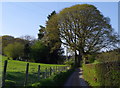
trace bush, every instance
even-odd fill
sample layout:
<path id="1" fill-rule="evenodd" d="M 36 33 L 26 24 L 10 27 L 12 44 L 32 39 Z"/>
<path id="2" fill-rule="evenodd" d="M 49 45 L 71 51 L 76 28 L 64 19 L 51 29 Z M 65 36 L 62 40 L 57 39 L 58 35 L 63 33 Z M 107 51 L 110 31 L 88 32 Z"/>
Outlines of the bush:
<path id="1" fill-rule="evenodd" d="M 11 80 L 6 80 L 5 83 L 5 88 L 16 88 L 15 85 L 16 87 L 16 82 L 15 82 Z"/>
<path id="2" fill-rule="evenodd" d="M 34 58 L 35 62 L 39 62 L 43 63 L 47 62 L 47 59 L 46 59 L 48 55 L 49 52 L 48 47 L 45 46 L 42 42 L 38 41 L 31 47 L 31 56 L 33 60 Z"/>
<path id="3" fill-rule="evenodd" d="M 33 84 L 32 85 L 33 88 L 42 88 L 40 87 L 44 88 L 42 87 L 49 88 L 51 86 L 56 86 L 55 82 L 52 80 L 50 79 L 52 78 L 49 78 L 45 79 L 41 79 L 40 82 L 35 83 Z"/>
<path id="4" fill-rule="evenodd" d="M 83 75 L 86 81 L 87 80 L 90 84 L 92 86 L 116 86 L 114 87 L 119 86 L 120 86 L 119 82 L 120 84 L 120 78 L 119 80 L 120 76 L 119 74 L 120 72 L 120 65 L 119 67 L 120 62 L 105 62 L 107 63 L 92 64 L 83 65 L 83 72 L 84 70 Z"/>
<path id="5" fill-rule="evenodd" d="M 74 63 L 74 61 L 70 60 L 66 61 L 65 60 L 64 64 L 69 65 L 73 65 Z"/>
<path id="6" fill-rule="evenodd" d="M 72 70 L 68 70 L 67 72 L 60 72 L 59 74 L 50 77 L 50 78 L 47 78 L 47 79 L 41 79 L 40 82 L 34 83 L 34 84 L 32 84 L 32 87 L 30 87 L 30 88 L 51 88 L 52 87 L 52 88 L 60 88 L 60 86 L 63 86 L 66 80 L 67 81 L 68 78 L 74 70 L 73 69 Z M 28 87 L 29 88 L 29 87 Z"/>

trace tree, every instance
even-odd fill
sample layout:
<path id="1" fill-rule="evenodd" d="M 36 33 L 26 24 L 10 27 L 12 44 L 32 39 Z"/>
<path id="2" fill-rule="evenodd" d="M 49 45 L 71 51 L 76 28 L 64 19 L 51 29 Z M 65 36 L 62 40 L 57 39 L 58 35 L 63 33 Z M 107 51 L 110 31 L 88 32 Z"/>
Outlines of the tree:
<path id="1" fill-rule="evenodd" d="M 20 39 L 24 40 L 25 43 L 23 44 L 27 44 L 31 45 L 35 43 L 36 39 L 32 36 L 28 35 L 23 35 L 25 36 L 21 36 Z"/>
<path id="2" fill-rule="evenodd" d="M 51 52 L 56 49 L 61 47 L 61 42 L 60 37 L 59 33 L 60 35 L 58 27 L 58 20 L 57 16 L 58 18 L 57 14 L 53 14 L 51 12 L 52 16 L 49 16 L 49 19 L 46 23 L 46 33 L 45 37 L 47 41 L 46 42 L 48 45 L 49 46 L 51 47 Z M 54 13 L 54 11 L 52 12 Z M 50 17 L 51 17 L 51 18 L 50 19 Z"/>
<path id="3" fill-rule="evenodd" d="M 6 55 L 9 57 L 13 58 L 15 60 L 20 58 L 18 57 L 22 57 L 23 55 L 23 53 L 24 45 L 20 43 L 16 42 L 12 44 L 8 44 L 4 49 L 5 56 Z"/>
<path id="4" fill-rule="evenodd" d="M 40 27 L 38 35 L 38 39 L 40 40 L 45 36 L 46 32 L 47 32 L 46 27 L 45 27 L 41 25 L 38 27 Z M 46 25 L 48 21 L 55 15 L 56 15 L 56 12 L 54 11 L 49 15 L 47 16 L 48 20 L 46 23 Z"/>
<path id="5" fill-rule="evenodd" d="M 19 37 L 24 40 L 25 44 L 24 42 L 24 49 L 23 53 L 24 53 L 23 59 L 28 60 L 26 61 L 30 60 L 31 46 L 34 45 L 34 44 L 36 40 L 33 36 L 28 35 L 24 35 L 24 36 Z"/>
<path id="6" fill-rule="evenodd" d="M 41 40 L 44 36 L 46 32 L 45 30 L 45 26 L 44 28 L 41 24 L 40 27 L 38 35 L 38 39 Z"/>
<path id="7" fill-rule="evenodd" d="M 68 46 L 77 54 L 78 54 L 79 58 L 75 60 L 78 65 L 80 64 L 80 60 L 83 60 L 84 58 L 84 64 L 88 54 L 91 54 L 99 52 L 102 49 L 114 47 L 112 46 L 119 41 L 117 41 L 117 36 L 113 34 L 113 30 L 110 24 L 109 23 L 109 19 L 103 16 L 101 13 L 95 6 L 87 4 L 83 4 L 81 5 L 77 5 L 67 8 L 63 9 L 59 14 L 59 17 L 58 24 L 60 32 L 60 36 L 62 40 L 62 43 Z"/>
<path id="8" fill-rule="evenodd" d="M 30 58 L 30 45 L 28 43 L 24 45 L 24 52 L 23 50 L 24 54 L 24 59 L 26 59 L 28 61 Z"/>
<path id="9" fill-rule="evenodd" d="M 26 42 L 26 40 L 19 38 L 14 38 L 13 36 L 7 35 L 3 35 L 5 36 L 1 36 L 0 39 L 1 43 L 0 41 L 0 47 L 2 44 L 2 51 L 4 51 L 4 48 L 9 44 L 13 44 L 15 42 L 22 43 L 20 44 L 25 44 Z M 0 53 L 4 55 L 4 52 Z"/>
<path id="10" fill-rule="evenodd" d="M 46 47 L 48 47 L 49 53 L 47 57 L 48 62 L 50 63 L 54 63 L 55 64 L 60 62 L 61 60 L 62 62 L 61 56 L 63 52 L 63 50 L 61 48 L 61 42 L 59 34 L 58 24 L 57 21 L 58 21 L 56 12 L 54 10 L 50 15 L 49 14 L 47 18 L 49 19 L 46 21 L 46 27 L 40 26 L 40 29 L 38 35 L 38 39 L 44 44 L 45 44 Z"/>
<path id="11" fill-rule="evenodd" d="M 47 57 L 49 53 L 49 51 L 47 47 L 40 41 L 38 41 L 33 45 L 31 47 L 31 56 L 33 60 L 34 58 L 35 62 L 46 63 L 47 63 Z"/>
<path id="12" fill-rule="evenodd" d="M 51 17 L 49 14 L 49 19 L 46 24 L 46 34 L 44 38 L 46 38 L 46 41 L 45 41 L 47 45 L 50 49 L 50 55 L 49 53 L 50 61 L 49 59 L 50 63 L 60 63 L 60 60 L 62 63 L 62 57 L 61 59 L 63 52 L 63 51 L 61 47 L 61 41 L 59 33 L 60 35 L 59 31 L 58 26 L 58 18 L 57 14 L 53 11 L 51 14 L 53 15 Z M 53 13 L 55 14 L 52 14 Z"/>
<path id="13" fill-rule="evenodd" d="M 49 21 L 52 17 L 52 16 L 56 15 L 56 11 L 53 11 L 50 15 L 49 14 L 47 18 L 48 18 Z"/>
<path id="14" fill-rule="evenodd" d="M 4 36 L 0 36 L 0 42 L 1 40 L 0 44 L 2 47 L 1 51 L 3 51 L 6 46 L 11 43 L 14 42 L 14 37 L 13 36 L 5 35 Z M 3 52 L 0 54 L 5 54 Z"/>

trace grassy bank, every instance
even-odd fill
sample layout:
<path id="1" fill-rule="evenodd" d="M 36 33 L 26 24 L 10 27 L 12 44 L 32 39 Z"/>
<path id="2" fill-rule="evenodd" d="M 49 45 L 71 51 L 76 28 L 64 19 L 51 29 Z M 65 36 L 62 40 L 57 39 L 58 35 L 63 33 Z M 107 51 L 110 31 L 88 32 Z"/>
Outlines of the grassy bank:
<path id="1" fill-rule="evenodd" d="M 33 85 L 29 87 L 32 88 L 30 87 L 34 88 L 52 88 L 50 87 L 55 88 L 62 88 L 69 77 L 74 71 L 74 69 L 69 69 L 71 70 L 60 72 L 59 74 L 49 77 L 51 78 L 40 80 L 42 81 L 32 84 Z"/>
<path id="2" fill-rule="evenodd" d="M 28 62 L 21 61 L 9 60 L 8 61 L 7 67 L 6 82 L 9 83 L 7 84 L 12 83 L 16 85 L 20 86 L 24 84 L 25 76 L 26 69 L 26 65 Z M 35 63 L 29 62 L 29 69 L 28 82 L 27 82 L 29 86 L 31 84 L 39 81 L 37 73 L 38 71 L 38 65 L 40 65 L 40 70 L 41 72 L 45 72 L 45 69 L 48 68 L 53 67 L 51 68 L 56 68 L 57 65 L 58 69 L 60 67 L 62 67 L 66 65 L 61 65 L 51 64 L 47 64 Z M 4 61 L 7 60 L 7 57 L 4 57 L 3 55 L 2 60 L 2 67 L 0 67 L 0 69 L 2 69 L 4 64 Z"/>
<path id="3" fill-rule="evenodd" d="M 120 86 L 119 82 L 120 84 L 120 78 L 119 80 L 120 76 L 119 73 L 120 75 L 120 65 L 119 67 L 120 62 L 107 62 L 105 63 L 91 64 L 89 64 L 83 65 L 83 75 L 85 79 L 90 85 L 91 86 L 96 87 L 96 86 L 100 87 L 101 86 L 106 86 L 110 87 L 111 86 L 116 87 Z"/>

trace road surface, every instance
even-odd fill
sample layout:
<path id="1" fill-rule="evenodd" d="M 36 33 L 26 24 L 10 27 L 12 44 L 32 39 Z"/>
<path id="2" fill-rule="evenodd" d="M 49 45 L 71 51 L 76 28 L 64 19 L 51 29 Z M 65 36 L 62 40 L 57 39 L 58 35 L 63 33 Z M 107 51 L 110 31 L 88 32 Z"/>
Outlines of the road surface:
<path id="1" fill-rule="evenodd" d="M 72 88 L 76 87 L 81 88 L 90 88 L 83 78 L 82 71 L 82 69 L 81 68 L 77 68 L 75 71 L 75 72 L 72 73 L 72 74 L 67 81 L 64 86 L 64 88 L 68 88 L 66 87 Z"/>

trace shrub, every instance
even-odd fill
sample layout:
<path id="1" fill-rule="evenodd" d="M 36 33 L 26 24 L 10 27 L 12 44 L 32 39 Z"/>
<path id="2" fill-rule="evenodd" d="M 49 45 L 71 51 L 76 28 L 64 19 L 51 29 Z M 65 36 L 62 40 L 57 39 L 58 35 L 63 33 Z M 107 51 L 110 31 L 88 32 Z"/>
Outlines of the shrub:
<path id="1" fill-rule="evenodd" d="M 47 79 L 41 79 L 40 82 L 39 82 L 32 84 L 32 87 L 30 87 L 30 88 L 60 88 L 60 86 L 63 86 L 66 80 L 68 79 L 69 76 L 71 75 L 71 74 L 74 70 L 73 69 L 72 70 L 68 70 L 67 72 L 60 72 L 59 74 L 52 76 L 50 78 L 47 78 Z M 29 88 L 29 87 L 28 87 Z"/>
<path id="2" fill-rule="evenodd" d="M 55 82 L 50 78 L 46 78 L 48 79 L 41 79 L 40 82 L 39 82 L 32 84 L 32 87 L 35 88 L 42 88 L 40 87 L 45 88 L 43 87 L 48 88 L 51 86 L 56 86 Z"/>
<path id="3" fill-rule="evenodd" d="M 120 72 L 119 68 L 120 70 L 120 64 L 119 66 L 120 62 L 105 62 L 107 63 L 92 64 L 83 65 L 83 72 L 84 70 L 83 74 L 86 81 L 87 80 L 90 84 L 92 86 L 116 86 L 114 87 L 119 86 L 120 86 L 119 82 L 120 84 L 120 78 L 119 80 L 120 76 L 119 74 Z"/>
<path id="4" fill-rule="evenodd" d="M 38 62 L 45 63 L 47 60 L 46 59 L 48 55 L 49 52 L 48 47 L 45 46 L 42 42 L 38 41 L 31 47 L 31 57 L 36 61 L 34 62 Z"/>
<path id="5" fill-rule="evenodd" d="M 16 87 L 16 82 L 15 82 L 11 80 L 6 80 L 5 83 L 5 88 L 16 88 L 15 85 Z"/>

